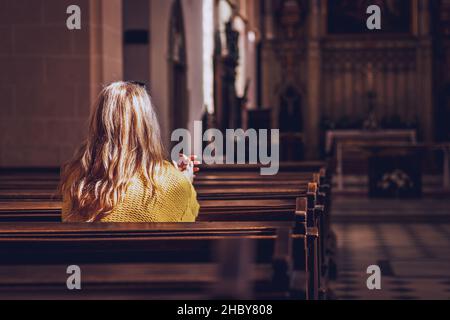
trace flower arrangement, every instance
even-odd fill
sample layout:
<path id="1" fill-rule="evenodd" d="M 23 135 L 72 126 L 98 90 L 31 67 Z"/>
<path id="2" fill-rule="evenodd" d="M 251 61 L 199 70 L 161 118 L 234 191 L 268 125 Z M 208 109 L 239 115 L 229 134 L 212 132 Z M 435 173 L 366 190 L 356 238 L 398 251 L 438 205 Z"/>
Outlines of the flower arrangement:
<path id="1" fill-rule="evenodd" d="M 401 193 L 402 191 L 406 191 L 411 189 L 414 187 L 414 183 L 410 176 L 403 171 L 398 169 L 397 169 L 389 173 L 384 174 L 381 180 L 378 184 L 379 188 L 385 191 L 389 191 L 394 192 L 397 194 Z"/>

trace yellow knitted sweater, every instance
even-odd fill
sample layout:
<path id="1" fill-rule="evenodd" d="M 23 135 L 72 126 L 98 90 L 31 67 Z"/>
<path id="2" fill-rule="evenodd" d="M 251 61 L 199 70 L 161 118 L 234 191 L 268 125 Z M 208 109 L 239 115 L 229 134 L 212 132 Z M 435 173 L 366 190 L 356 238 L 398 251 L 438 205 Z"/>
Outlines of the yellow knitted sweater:
<path id="1" fill-rule="evenodd" d="M 199 211 L 199 205 L 197 201 L 197 195 L 191 182 L 177 169 L 168 162 L 156 172 L 155 179 L 157 185 L 157 189 L 153 195 L 145 186 L 144 178 L 138 177 L 133 178 L 122 201 L 113 210 L 110 214 L 101 220 L 101 222 L 110 222 L 114 223 L 125 222 L 135 223 L 148 222 L 195 222 Z M 68 200 L 64 198 L 63 205 L 63 222 L 68 215 L 71 206 Z"/>

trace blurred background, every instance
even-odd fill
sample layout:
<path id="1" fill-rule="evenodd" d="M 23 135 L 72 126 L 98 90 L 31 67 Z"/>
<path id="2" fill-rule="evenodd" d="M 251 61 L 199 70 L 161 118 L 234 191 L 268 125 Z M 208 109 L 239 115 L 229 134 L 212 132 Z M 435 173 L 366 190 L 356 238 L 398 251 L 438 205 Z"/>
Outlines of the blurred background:
<path id="1" fill-rule="evenodd" d="M 73 147 L 81 141 L 90 107 L 102 84 L 117 80 L 137 80 L 147 83 L 160 117 L 166 142 L 174 128 L 192 127 L 193 121 L 207 118 L 210 126 L 221 128 L 250 127 L 280 128 L 283 133 L 283 157 L 287 160 L 322 158 L 330 151 L 326 145 L 327 131 L 373 129 L 414 131 L 416 142 L 433 143 L 449 140 L 450 95 L 449 64 L 450 2 L 445 0 L 332 1 L 320 0 L 112 0 L 108 1 L 2 0 L 0 4 L 1 134 L 0 166 L 57 166 L 71 155 Z M 382 10 L 382 30 L 369 31 L 366 26 L 366 7 L 371 4 L 378 4 Z M 81 30 L 67 30 L 66 21 L 71 15 L 65 12 L 70 5 L 78 5 L 81 10 Z"/>
<path id="2" fill-rule="evenodd" d="M 206 128 L 279 128 L 281 132 L 281 159 L 287 161 L 322 159 L 332 156 L 337 160 L 339 190 L 367 190 L 370 186 L 367 176 L 371 157 L 382 157 L 392 143 L 396 144 L 397 160 L 416 158 L 405 170 L 410 179 L 414 171 L 426 169 L 425 187 L 434 191 L 449 187 L 448 152 L 450 108 L 449 52 L 450 2 L 445 0 L 334 1 L 318 0 L 167 0 L 55 1 L 1 0 L 0 5 L 0 77 L 1 114 L 0 167 L 40 167 L 59 166 L 70 157 L 84 135 L 90 108 L 102 85 L 118 80 L 136 80 L 147 84 L 160 118 L 165 143 L 169 148 L 171 131 L 178 128 L 193 129 L 194 120 L 203 120 Z M 371 3 L 381 7 L 382 30 L 368 30 L 366 9 Z M 66 24 L 73 14 L 65 12 L 71 4 L 80 7 L 81 29 L 69 30 Z M 373 168 L 372 176 L 379 176 L 381 168 Z M 418 154 L 427 161 L 425 166 L 416 159 Z M 422 189 L 422 182 L 415 176 L 417 189 Z"/>
<path id="3" fill-rule="evenodd" d="M 334 169 L 334 218 L 338 234 L 343 234 L 339 242 L 345 281 L 336 287 L 348 298 L 357 297 L 354 279 L 360 276 L 368 256 L 376 256 L 386 270 L 409 275 L 405 281 L 394 278 L 392 296 L 448 298 L 450 285 L 448 253 L 450 237 L 449 217 L 450 161 L 450 0 L 106 0 L 0 0 L 0 168 L 57 167 L 69 159 L 85 135 L 89 111 L 103 84 L 119 80 L 134 80 L 146 83 L 158 113 L 166 146 L 170 148 L 170 133 L 177 128 L 193 129 L 194 121 L 203 120 L 205 128 L 281 129 L 281 158 L 285 161 L 328 159 Z M 381 8 L 382 30 L 368 30 L 366 8 L 374 3 Z M 66 25 L 69 5 L 77 5 L 81 10 L 81 30 L 69 30 Z"/>

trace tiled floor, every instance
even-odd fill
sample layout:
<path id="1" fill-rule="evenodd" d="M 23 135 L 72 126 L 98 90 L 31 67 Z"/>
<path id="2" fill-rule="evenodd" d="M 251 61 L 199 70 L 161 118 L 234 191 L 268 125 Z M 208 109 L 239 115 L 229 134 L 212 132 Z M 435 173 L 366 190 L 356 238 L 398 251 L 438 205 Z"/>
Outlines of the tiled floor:
<path id="1" fill-rule="evenodd" d="M 399 216 L 398 222 L 393 222 L 391 218 L 388 223 L 367 221 L 359 223 L 353 223 L 347 219 L 335 224 L 333 228 L 338 236 L 338 251 L 337 262 L 339 270 L 338 280 L 331 285 L 337 299 L 345 299 L 349 300 L 358 299 L 400 299 L 405 300 L 428 299 L 450 299 L 450 223 L 412 223 Z M 382 290 L 368 290 L 366 283 L 369 276 L 366 272 L 367 268 L 372 265 L 379 265 L 382 271 Z M 378 214 L 379 207 L 374 199 L 373 214 Z M 364 214 L 370 217 L 370 210 L 366 206 Z"/>

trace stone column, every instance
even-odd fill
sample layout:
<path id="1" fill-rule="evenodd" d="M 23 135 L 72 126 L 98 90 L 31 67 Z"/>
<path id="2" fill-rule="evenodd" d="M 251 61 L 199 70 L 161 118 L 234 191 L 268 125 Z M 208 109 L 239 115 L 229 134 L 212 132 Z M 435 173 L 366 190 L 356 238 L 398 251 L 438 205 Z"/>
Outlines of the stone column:
<path id="1" fill-rule="evenodd" d="M 430 0 L 419 0 L 418 5 L 418 35 L 419 43 L 417 53 L 417 77 L 418 107 L 420 126 L 422 132 L 421 136 L 425 142 L 434 142 L 434 110 L 433 87 L 433 42 L 430 27 Z"/>
<path id="2" fill-rule="evenodd" d="M 273 13 L 272 0 L 265 0 L 265 7 L 264 27 L 265 35 L 266 40 L 270 40 L 274 39 L 275 35 L 274 34 L 274 28 Z"/>
<path id="3" fill-rule="evenodd" d="M 319 138 L 320 130 L 319 125 L 320 121 L 321 85 L 321 57 L 320 38 L 321 34 L 320 29 L 321 24 L 320 5 L 321 0 L 310 0 L 309 32 L 307 42 L 307 64 L 308 68 L 307 89 L 307 95 L 306 116 L 304 117 L 305 139 L 305 150 L 307 159 L 316 159 L 319 155 Z"/>
<path id="4" fill-rule="evenodd" d="M 123 79 L 123 38 L 122 15 L 122 0 L 95 0 L 89 2 L 90 8 L 89 24 L 90 46 L 90 53 L 91 95 L 91 100 L 94 101 L 102 85 L 104 84 Z"/>
<path id="5" fill-rule="evenodd" d="M 123 27 L 124 33 L 126 32 L 139 35 L 139 39 L 124 39 L 124 67 L 124 80 L 134 80 L 143 82 L 147 84 L 147 87 L 150 83 L 150 60 L 149 55 L 150 49 L 149 45 L 150 9 L 150 0 L 134 0 L 132 1 L 124 1 L 122 5 L 123 7 Z M 147 32 L 147 39 L 144 39 L 144 33 Z"/>
<path id="6" fill-rule="evenodd" d="M 273 94 L 273 88 L 275 82 L 273 78 L 277 71 L 276 65 L 273 60 L 275 60 L 273 51 L 272 42 L 275 36 L 273 17 L 272 2 L 271 0 L 264 0 L 263 4 L 264 6 L 264 15 L 262 23 L 263 28 L 261 58 L 261 64 L 262 74 L 259 76 L 262 77 L 261 82 L 262 86 L 261 90 L 262 100 L 262 106 L 258 107 L 268 107 L 275 108 Z M 278 128 L 278 123 L 276 119 L 272 119 L 272 125 L 274 128 Z M 276 118 L 276 113 L 274 110 L 273 118 Z"/>

